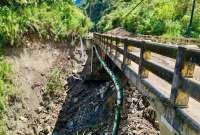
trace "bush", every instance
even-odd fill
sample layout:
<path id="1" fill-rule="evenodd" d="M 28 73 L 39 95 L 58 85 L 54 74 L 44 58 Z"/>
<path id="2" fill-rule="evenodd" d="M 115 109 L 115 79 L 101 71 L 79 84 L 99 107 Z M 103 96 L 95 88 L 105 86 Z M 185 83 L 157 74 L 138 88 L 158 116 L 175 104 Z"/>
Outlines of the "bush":
<path id="1" fill-rule="evenodd" d="M 168 21 L 166 23 L 166 31 L 165 35 L 169 36 L 170 37 L 179 37 L 181 34 L 181 26 L 179 22 L 175 21 L 176 22 Z"/>
<path id="2" fill-rule="evenodd" d="M 110 14 L 106 15 L 107 17 L 103 16 L 100 21 L 100 25 L 97 27 L 101 30 L 99 31 L 104 31 L 108 28 L 110 29 L 114 28 L 119 25 L 122 26 L 129 31 L 138 34 L 142 34 L 161 35 L 175 37 L 184 36 L 186 31 L 188 28 L 188 26 L 191 14 L 191 6 L 192 8 L 191 2 L 190 2 L 186 0 L 174 0 L 170 1 L 162 0 L 156 0 L 152 1 L 148 0 L 145 1 L 135 9 L 132 8 L 136 6 L 135 5 L 141 1 L 139 0 L 130 0 L 125 2 L 123 1 L 118 1 L 113 9 Z M 192 27 L 192 29 L 191 36 L 197 38 L 199 37 L 200 33 L 200 3 L 197 1 Z M 122 18 L 118 19 L 119 15 Z M 129 11 L 132 11 L 131 14 Z"/>
<path id="3" fill-rule="evenodd" d="M 25 37 L 32 33 L 36 34 L 40 37 L 46 39 L 51 39 L 57 41 L 61 41 L 67 36 L 73 33 L 75 35 L 79 36 L 83 36 L 90 29 L 92 25 L 90 21 L 78 8 L 74 6 L 70 0 L 58 0 L 60 1 L 49 0 L 36 2 L 35 0 L 23 1 L 25 0 L 18 1 L 12 0 L 11 4 L 5 5 L 0 7 L 0 42 L 7 44 L 16 45 L 16 44 L 20 45 L 24 43 Z"/>
<path id="4" fill-rule="evenodd" d="M 63 89 L 64 91 L 64 87 L 62 78 L 60 69 L 56 68 L 52 70 L 48 78 L 47 83 L 45 87 L 45 89 L 44 93 L 47 95 L 53 96 L 58 93 L 62 91 Z"/>
<path id="5" fill-rule="evenodd" d="M 6 63 L 4 59 L 1 56 L 0 61 L 0 135 L 4 135 L 6 134 L 4 124 L 4 117 L 5 119 L 4 115 L 7 109 L 8 103 L 8 101 L 9 97 L 14 95 L 15 94 L 14 90 L 14 86 L 12 80 L 13 79 L 12 74 L 13 74 L 12 71 L 11 65 Z"/>
<path id="6" fill-rule="evenodd" d="M 12 81 L 13 77 L 12 79 L 12 69 L 10 64 L 7 64 L 3 58 L 0 58 L 0 114 L 3 114 L 5 112 L 7 103 L 6 103 L 9 96 L 13 95 L 14 93 L 13 88 L 14 90 L 14 87 Z"/>

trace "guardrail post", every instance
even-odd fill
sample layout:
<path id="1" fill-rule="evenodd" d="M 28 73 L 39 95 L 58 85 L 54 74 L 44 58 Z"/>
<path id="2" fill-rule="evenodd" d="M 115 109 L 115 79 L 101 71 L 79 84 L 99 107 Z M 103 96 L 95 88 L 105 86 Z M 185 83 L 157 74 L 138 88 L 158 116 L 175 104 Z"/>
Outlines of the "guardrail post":
<path id="1" fill-rule="evenodd" d="M 109 51 L 109 39 L 110 38 L 106 37 L 105 44 L 106 53 L 110 52 Z"/>
<path id="2" fill-rule="evenodd" d="M 184 65 L 182 71 L 182 76 L 189 78 L 192 78 L 194 74 L 195 64 L 190 63 L 188 62 L 184 62 Z"/>
<path id="3" fill-rule="evenodd" d="M 112 41 L 113 43 L 113 47 L 111 53 L 114 54 L 115 52 L 116 39 L 114 36 Z"/>
<path id="4" fill-rule="evenodd" d="M 134 47 L 129 45 L 128 44 L 128 49 L 127 47 L 128 51 L 126 52 L 133 52 L 134 51 Z M 127 59 L 126 64 L 131 65 L 131 60 L 129 59 Z"/>
<path id="5" fill-rule="evenodd" d="M 111 41 L 110 46 L 110 53 L 112 53 L 113 47 L 113 37 L 111 35 L 111 38 L 110 43 Z"/>
<path id="6" fill-rule="evenodd" d="M 176 63 L 175 67 L 173 80 L 172 85 L 170 98 L 173 104 L 179 107 L 187 107 L 188 105 L 189 100 L 189 96 L 187 92 L 187 90 L 183 90 L 180 88 L 182 83 L 181 80 L 182 77 L 193 77 L 194 70 L 195 66 L 196 65 L 185 62 L 185 59 L 184 52 L 186 48 L 182 47 L 178 47 L 178 50 L 176 59 Z"/>
<path id="7" fill-rule="evenodd" d="M 102 40 L 101 36 L 98 36 L 100 44 L 101 45 Z"/>
<path id="8" fill-rule="evenodd" d="M 101 47 L 103 47 L 103 39 L 102 35 L 100 36 L 101 40 Z"/>
<path id="9" fill-rule="evenodd" d="M 104 36 L 102 36 L 102 47 L 104 50 L 104 43 L 105 45 L 104 40 Z"/>
<path id="10" fill-rule="evenodd" d="M 105 35 L 105 49 L 107 53 L 107 37 Z"/>
<path id="11" fill-rule="evenodd" d="M 102 49 L 105 50 L 106 43 L 105 38 L 105 36 L 102 36 Z M 102 59 L 105 59 L 106 52 L 102 51 L 101 50 L 101 55 Z"/>
<path id="12" fill-rule="evenodd" d="M 115 52 L 115 56 L 117 59 L 120 55 L 120 54 L 117 50 L 116 48 Z M 116 39 L 116 47 L 119 47 L 119 43 L 120 43 L 118 39 Z"/>
<path id="13" fill-rule="evenodd" d="M 143 65 L 143 61 L 146 60 L 150 59 L 151 57 L 151 52 L 147 50 L 144 49 L 144 47 L 141 47 L 140 54 L 139 70 L 139 73 L 138 73 L 141 79 L 146 78 L 148 78 L 149 72 Z"/>
<path id="14" fill-rule="evenodd" d="M 124 39 L 124 49 L 123 60 L 122 69 L 124 69 L 125 65 L 129 64 L 127 62 L 127 54 L 128 48 L 127 39 Z"/>
<path id="15" fill-rule="evenodd" d="M 108 53 L 110 53 L 111 46 L 110 41 L 110 37 L 108 37 L 107 40 L 108 44 L 107 45 L 108 49 Z"/>

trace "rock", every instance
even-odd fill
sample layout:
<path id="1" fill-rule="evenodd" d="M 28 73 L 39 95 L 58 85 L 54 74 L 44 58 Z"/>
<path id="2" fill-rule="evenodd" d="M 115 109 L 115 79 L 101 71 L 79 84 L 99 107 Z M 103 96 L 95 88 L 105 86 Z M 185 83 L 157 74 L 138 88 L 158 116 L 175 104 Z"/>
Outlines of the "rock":
<path id="1" fill-rule="evenodd" d="M 39 107 L 34 111 L 39 114 L 42 112 L 43 108 L 44 107 Z"/>
<path id="2" fill-rule="evenodd" d="M 41 101 L 40 104 L 42 106 L 44 106 L 45 105 L 43 101 Z"/>
<path id="3" fill-rule="evenodd" d="M 150 107 L 150 103 L 147 97 L 145 96 L 142 97 L 143 104 L 145 107 L 146 109 L 149 105 Z"/>
<path id="4" fill-rule="evenodd" d="M 15 122 L 10 120 L 6 122 L 6 125 L 9 130 L 12 130 L 16 128 L 16 124 L 14 123 Z"/>
<path id="5" fill-rule="evenodd" d="M 75 104 L 78 100 L 78 98 L 74 98 L 73 101 Z"/>
<path id="6" fill-rule="evenodd" d="M 156 116 L 156 111 L 151 107 L 146 108 L 143 112 L 143 116 L 148 120 L 153 123 L 155 122 Z"/>
<path id="7" fill-rule="evenodd" d="M 51 128 L 52 127 L 48 126 L 44 129 L 44 133 L 47 134 L 49 134 L 51 132 Z"/>
<path id="8" fill-rule="evenodd" d="M 44 122 L 46 123 L 50 120 L 50 116 L 48 116 L 50 115 L 46 116 Z"/>
<path id="9" fill-rule="evenodd" d="M 73 127 L 74 123 L 73 121 L 69 121 L 67 124 L 68 127 Z"/>
<path id="10" fill-rule="evenodd" d="M 27 118 L 23 117 L 22 115 L 20 118 L 19 116 L 19 120 L 21 120 L 23 122 L 27 122 Z"/>
<path id="11" fill-rule="evenodd" d="M 64 86 L 67 86 L 68 85 L 68 81 L 66 80 L 64 80 Z"/>
<path id="12" fill-rule="evenodd" d="M 143 114 L 142 112 L 136 112 L 135 115 L 137 117 L 142 118 Z"/>
<path id="13" fill-rule="evenodd" d="M 138 99 L 136 98 L 132 98 L 132 102 L 135 103 L 137 103 Z"/>
<path id="14" fill-rule="evenodd" d="M 134 108 L 135 104 L 131 103 L 130 108 L 132 110 Z"/>
<path id="15" fill-rule="evenodd" d="M 39 133 L 38 128 L 35 126 L 33 126 L 32 129 L 35 135 L 38 135 Z"/>
<path id="16" fill-rule="evenodd" d="M 51 127 L 50 126 L 46 126 L 44 129 L 39 132 L 39 135 L 50 135 L 51 129 Z"/>
<path id="17" fill-rule="evenodd" d="M 126 126 L 122 128 L 122 132 L 128 132 L 128 127 Z"/>
<path id="18" fill-rule="evenodd" d="M 24 135 L 24 134 L 20 129 L 18 132 L 17 130 L 17 135 Z"/>
<path id="19" fill-rule="evenodd" d="M 129 97 L 127 98 L 127 102 L 132 103 L 133 101 L 133 99 Z"/>
<path id="20" fill-rule="evenodd" d="M 33 133 L 31 131 L 27 130 L 27 132 L 26 130 L 24 134 L 27 135 L 33 135 Z"/>
<path id="21" fill-rule="evenodd" d="M 77 74 L 78 71 L 75 69 L 71 72 L 74 74 Z"/>
<path id="22" fill-rule="evenodd" d="M 52 102 L 48 104 L 46 108 L 47 111 L 48 109 L 48 111 L 53 109 L 54 107 L 54 106 L 53 102 Z"/>
<path id="23" fill-rule="evenodd" d="M 138 105 L 138 109 L 142 110 L 146 107 L 144 106 L 142 101 L 140 101 Z"/>
<path id="24" fill-rule="evenodd" d="M 154 126 L 156 129 L 159 129 L 159 121 L 155 121 Z"/>
<path id="25" fill-rule="evenodd" d="M 41 76 L 45 76 L 45 73 L 41 73 Z"/>
<path id="26" fill-rule="evenodd" d="M 42 85 L 38 82 L 36 83 L 35 83 L 30 87 L 34 90 L 36 87 L 40 87 Z"/>
<path id="27" fill-rule="evenodd" d="M 141 130 L 142 129 L 144 129 L 144 126 L 141 124 L 140 124 L 136 127 Z"/>

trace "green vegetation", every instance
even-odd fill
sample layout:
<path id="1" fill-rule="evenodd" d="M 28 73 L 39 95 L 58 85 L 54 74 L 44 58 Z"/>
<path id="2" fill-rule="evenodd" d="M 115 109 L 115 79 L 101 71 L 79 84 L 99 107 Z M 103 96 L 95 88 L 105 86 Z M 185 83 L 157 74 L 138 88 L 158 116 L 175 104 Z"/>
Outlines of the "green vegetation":
<path id="1" fill-rule="evenodd" d="M 96 18 L 94 22 L 98 22 L 97 27 L 99 31 L 104 32 L 117 27 L 123 27 L 127 30 L 134 33 L 138 34 L 161 35 L 171 37 L 177 37 L 185 35 L 189 22 L 191 13 L 192 5 L 192 0 L 154 0 L 152 1 L 148 0 L 144 0 L 137 8 L 133 8 L 142 0 L 110 0 L 106 2 L 108 6 L 102 11 L 101 9 L 101 19 Z M 196 1 L 196 5 L 195 12 L 193 20 L 191 37 L 198 38 L 200 34 L 200 1 Z M 89 4 L 85 4 L 82 6 L 85 7 L 90 7 L 92 14 L 96 14 L 95 12 L 99 11 L 97 7 L 98 4 L 106 1 L 102 0 L 95 0 L 90 4 L 88 0 L 81 0 Z M 88 8 L 86 8 L 86 10 L 89 15 Z M 92 6 L 84 6 L 85 5 L 91 5 Z"/>
<path id="2" fill-rule="evenodd" d="M 59 68 L 56 68 L 52 69 L 52 70 L 48 78 L 47 83 L 45 87 L 45 95 L 48 95 L 52 97 L 56 94 L 62 91 L 63 89 L 64 91 L 64 86 L 63 88 L 64 84 L 63 83 L 61 70 Z"/>
<path id="3" fill-rule="evenodd" d="M 85 11 L 94 23 L 96 23 L 100 20 L 102 16 L 108 13 L 110 13 L 110 12 L 113 8 L 113 6 L 115 2 L 114 0 L 81 0 L 81 2 L 80 7 L 83 8 L 81 9 Z"/>
<path id="4" fill-rule="evenodd" d="M 20 46 L 26 44 L 27 40 L 33 36 L 37 37 L 41 39 L 50 40 L 58 42 L 62 41 L 68 37 L 76 36 L 81 37 L 85 35 L 92 26 L 91 20 L 83 14 L 80 9 L 75 6 L 71 0 L 1 0 L 0 3 L 0 50 L 8 45 L 13 45 Z M 4 120 L 6 111 L 8 107 L 8 102 L 10 98 L 14 95 L 14 87 L 12 75 L 12 68 L 4 59 L 2 51 L 0 51 L 0 135 L 6 135 Z M 54 69 L 51 74 L 45 89 L 45 92 L 49 94 L 53 94 L 57 92 L 63 88 L 60 71 L 58 69 Z"/>
<path id="5" fill-rule="evenodd" d="M 6 134 L 4 126 L 4 121 L 6 110 L 8 106 L 8 101 L 9 97 L 13 96 L 14 94 L 14 86 L 12 80 L 13 80 L 12 73 L 13 75 L 11 65 L 7 64 L 2 56 L 1 58 L 0 56 L 0 135 L 4 135 Z"/>
<path id="6" fill-rule="evenodd" d="M 14 0 L 4 0 L 0 2 L 0 41 L 1 44 L 20 45 L 24 43 L 26 39 L 29 35 L 34 34 L 38 36 L 43 39 L 50 39 L 56 41 L 60 41 L 68 36 L 72 35 L 83 36 L 89 30 L 92 25 L 89 19 L 82 14 L 81 10 L 74 6 L 71 0 Z"/>

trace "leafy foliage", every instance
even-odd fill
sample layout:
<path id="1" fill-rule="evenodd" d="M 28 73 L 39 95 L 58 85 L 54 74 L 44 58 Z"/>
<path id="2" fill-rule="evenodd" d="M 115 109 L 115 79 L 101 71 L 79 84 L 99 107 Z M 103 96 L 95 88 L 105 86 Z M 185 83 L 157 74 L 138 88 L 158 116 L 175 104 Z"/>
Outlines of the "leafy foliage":
<path id="1" fill-rule="evenodd" d="M 88 15 L 94 23 L 97 23 L 103 15 L 108 14 L 106 13 L 110 13 L 114 7 L 113 6 L 115 2 L 116 1 L 110 0 L 81 0 L 81 2 L 80 6 Z"/>
<path id="2" fill-rule="evenodd" d="M 102 32 L 112 29 L 116 27 L 121 26 L 127 29 L 128 31 L 140 34 L 162 35 L 171 37 L 175 37 L 182 36 L 186 33 L 190 18 L 192 5 L 192 0 L 188 1 L 189 0 L 153 0 L 155 1 L 148 0 L 144 0 L 137 8 L 133 8 L 142 0 L 109 0 L 107 5 L 111 5 L 111 8 L 108 8 L 110 14 L 101 14 L 101 18 L 97 25 L 98 29 Z M 200 1 L 195 1 L 197 2 L 192 26 L 192 36 L 198 38 L 200 34 Z M 93 14 L 98 11 L 97 8 L 91 8 Z M 105 11 L 101 11 L 102 13 L 106 12 L 107 8 L 103 10 Z M 97 1 L 95 6 L 93 3 L 93 7 L 97 7 Z M 100 3 L 101 3 L 101 0 L 96 0 Z M 81 0 L 84 1 L 89 1 L 87 0 Z"/>
<path id="3" fill-rule="evenodd" d="M 60 69 L 56 68 L 52 70 L 49 76 L 45 89 L 45 94 L 48 95 L 52 96 L 61 91 L 65 88 L 63 88 L 63 83 L 61 82 L 63 82 Z"/>
<path id="4" fill-rule="evenodd" d="M 3 0 L 0 4 L 2 5 L 0 8 L 0 42 L 13 45 L 16 44 L 23 44 L 24 36 L 28 36 L 31 33 L 38 34 L 40 38 L 51 39 L 56 41 L 60 41 L 67 36 L 73 33 L 75 35 L 82 36 L 89 30 L 92 25 L 89 19 L 85 17 L 79 9 L 73 5 L 71 0 L 14 0 Z"/>
<path id="5" fill-rule="evenodd" d="M 4 126 L 4 114 L 5 114 L 8 103 L 8 99 L 9 97 L 14 95 L 14 86 L 12 80 L 13 79 L 12 76 L 12 70 L 11 65 L 7 64 L 3 58 L 1 56 L 0 58 L 0 135 L 4 135 L 6 134 Z"/>
<path id="6" fill-rule="evenodd" d="M 12 78 L 13 80 L 11 73 L 12 75 L 12 70 L 11 65 L 7 64 L 3 58 L 0 58 L 0 114 L 1 114 L 5 111 L 6 107 L 6 104 L 5 103 L 8 97 L 9 96 L 13 94 L 13 87 Z"/>

